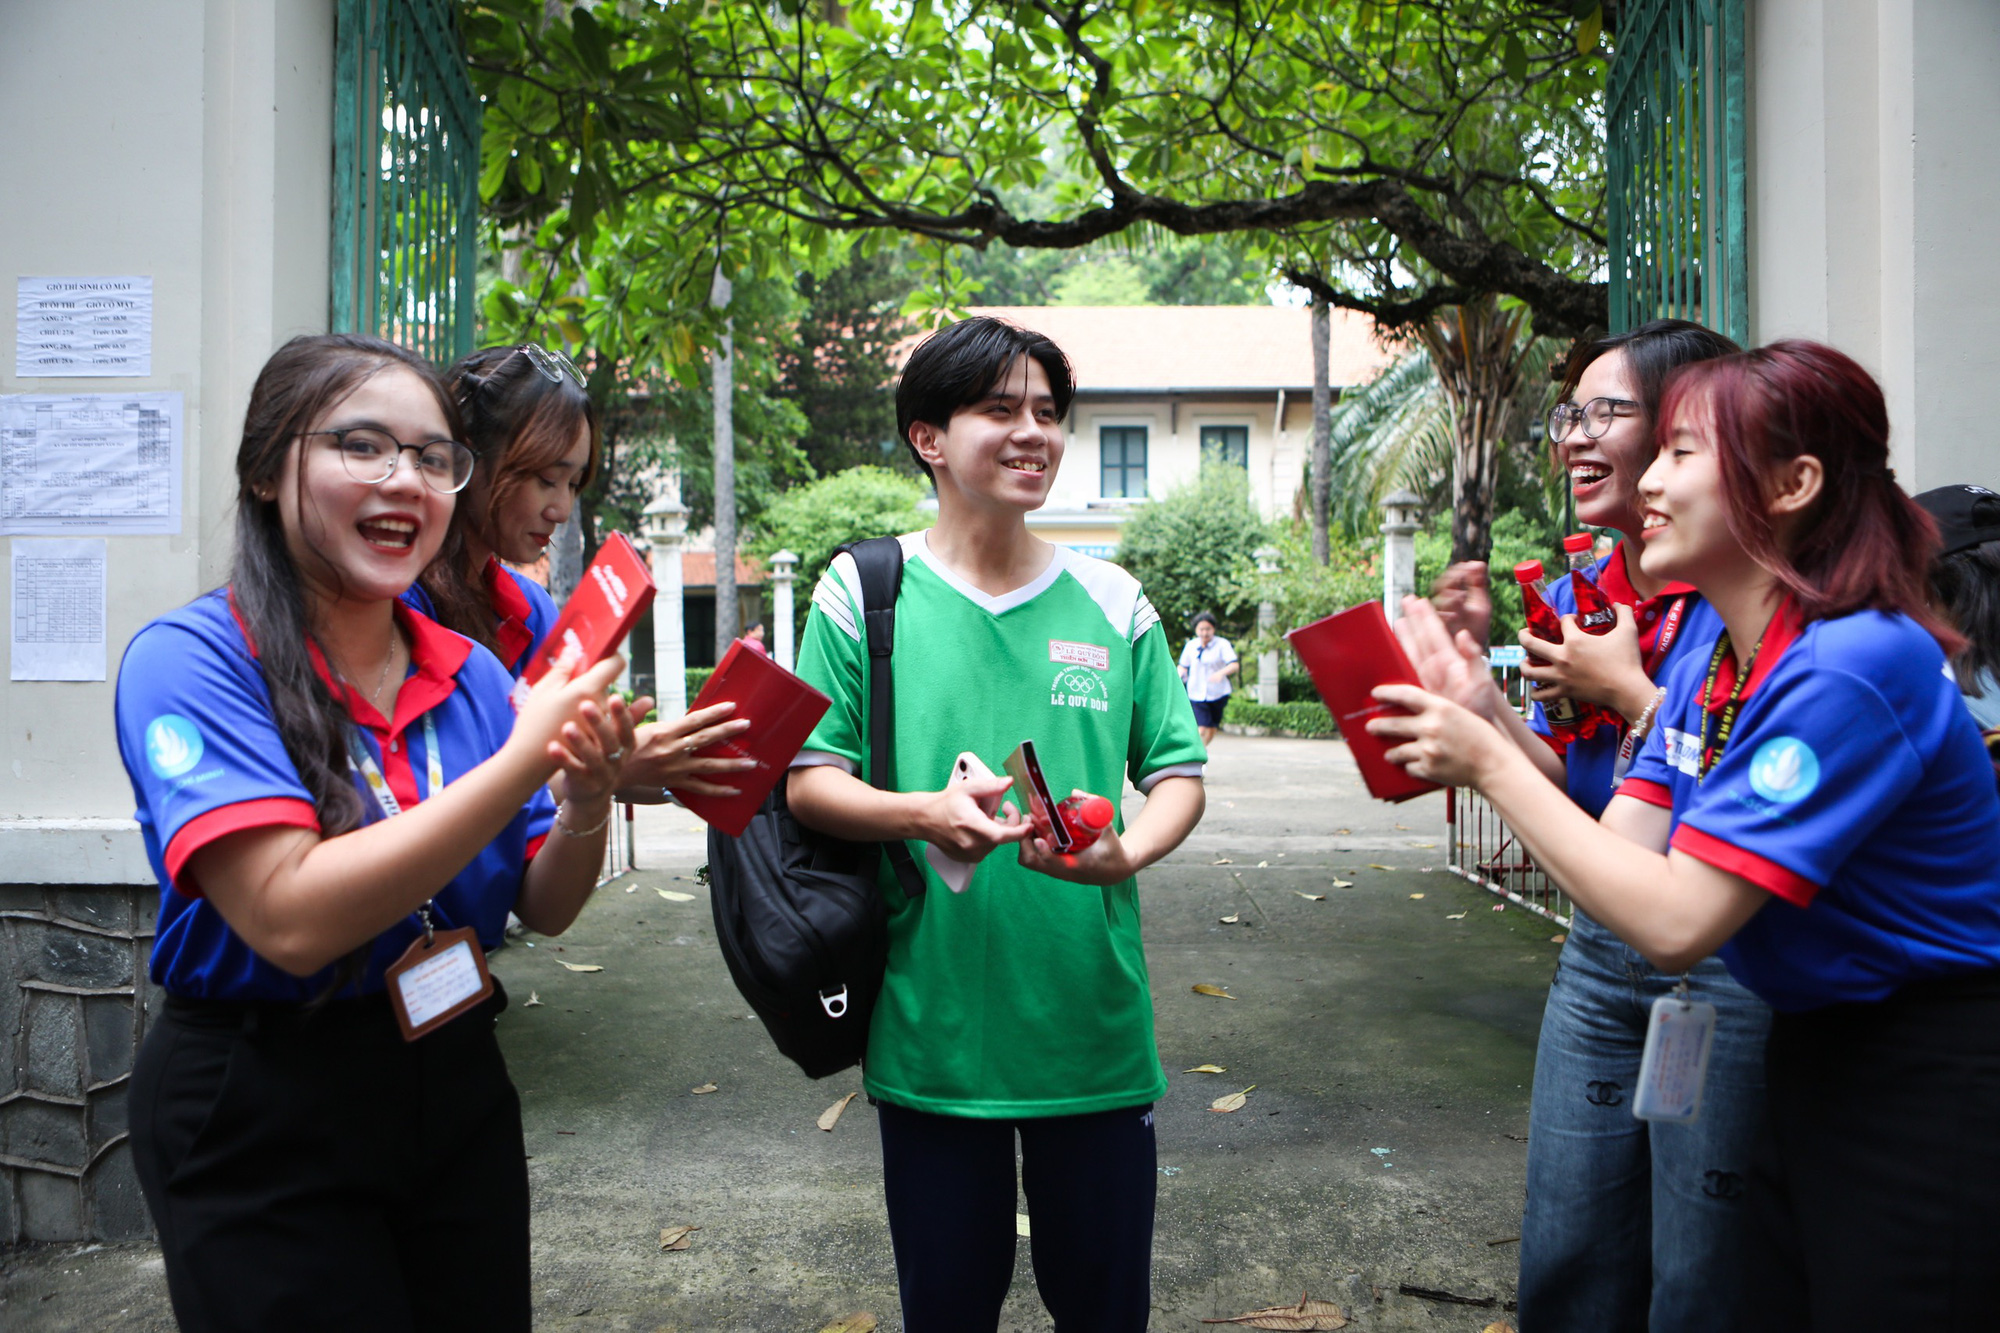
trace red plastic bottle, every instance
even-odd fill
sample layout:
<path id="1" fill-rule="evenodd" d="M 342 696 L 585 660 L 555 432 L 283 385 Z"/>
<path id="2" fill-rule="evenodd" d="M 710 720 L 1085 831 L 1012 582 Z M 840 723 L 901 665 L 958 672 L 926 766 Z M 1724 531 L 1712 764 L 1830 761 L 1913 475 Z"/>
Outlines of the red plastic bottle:
<path id="1" fill-rule="evenodd" d="M 1111 824 L 1114 811 L 1111 803 L 1106 797 L 1076 791 L 1069 797 L 1058 803 L 1058 815 L 1072 838 L 1072 852 L 1079 852 L 1092 845 Z"/>
<path id="2" fill-rule="evenodd" d="M 1577 533 L 1564 538 L 1563 544 L 1571 574 L 1572 594 L 1576 604 L 1576 615 L 1579 626 L 1589 633 L 1600 636 L 1616 625 L 1616 616 L 1611 602 L 1598 586 L 1592 573 L 1594 540 L 1588 533 Z"/>
<path id="3" fill-rule="evenodd" d="M 1528 560 L 1517 565 L 1514 572 L 1523 600 L 1527 629 L 1536 637 L 1549 642 L 1561 642 L 1564 637 L 1559 617 L 1543 595 L 1543 564 L 1538 560 Z M 1556 735 L 1566 740 L 1574 737 L 1583 718 L 1582 706 L 1565 696 L 1543 702 L 1544 715 Z"/>

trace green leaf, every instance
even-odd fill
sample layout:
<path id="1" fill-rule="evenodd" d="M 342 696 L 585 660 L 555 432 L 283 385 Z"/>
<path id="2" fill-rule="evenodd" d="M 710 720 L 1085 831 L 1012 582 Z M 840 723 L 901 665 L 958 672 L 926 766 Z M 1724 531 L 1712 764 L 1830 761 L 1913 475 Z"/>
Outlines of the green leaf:
<path id="1" fill-rule="evenodd" d="M 1502 48 L 1502 59 L 1503 67 L 1509 78 L 1518 83 L 1526 82 L 1528 72 L 1528 54 L 1518 35 L 1511 32 L 1505 36 Z"/>
<path id="2" fill-rule="evenodd" d="M 1581 23 L 1576 34 L 1576 48 L 1579 54 L 1589 54 L 1596 46 L 1603 27 L 1603 12 L 1600 4 Z"/>

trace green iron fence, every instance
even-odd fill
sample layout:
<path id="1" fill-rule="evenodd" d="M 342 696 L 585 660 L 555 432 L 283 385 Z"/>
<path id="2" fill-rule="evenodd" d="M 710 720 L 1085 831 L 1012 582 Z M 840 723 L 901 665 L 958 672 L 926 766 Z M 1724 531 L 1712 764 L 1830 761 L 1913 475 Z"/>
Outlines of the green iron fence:
<path id="1" fill-rule="evenodd" d="M 339 0 L 337 10 L 330 322 L 334 330 L 371 332 L 411 348 L 442 364 L 472 349 L 474 322 L 480 109 L 467 77 L 462 50 L 447 0 Z"/>
<path id="2" fill-rule="evenodd" d="M 1620 8 L 1615 55 L 1607 87 L 1610 246 L 1610 326 L 1616 332 L 1660 316 L 1694 319 L 1747 344 L 1749 328 L 1745 142 L 1744 0 L 1628 0 Z"/>

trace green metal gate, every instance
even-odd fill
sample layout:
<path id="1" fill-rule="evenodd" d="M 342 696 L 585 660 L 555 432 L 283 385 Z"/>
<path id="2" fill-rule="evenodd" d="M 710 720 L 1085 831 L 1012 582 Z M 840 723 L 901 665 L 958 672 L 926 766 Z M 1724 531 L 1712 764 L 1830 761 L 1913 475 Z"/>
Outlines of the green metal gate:
<path id="1" fill-rule="evenodd" d="M 467 77 L 463 53 L 447 0 L 339 0 L 336 18 L 334 161 L 330 318 L 333 330 L 372 332 L 443 363 L 471 350 L 474 332 L 480 109 Z"/>
<path id="2" fill-rule="evenodd" d="M 1654 317 L 1679 317 L 1701 322 L 1746 344 L 1749 334 L 1745 138 L 1744 0 L 1629 0 L 1620 7 L 1616 49 L 1607 91 L 1610 246 L 1610 327 L 1620 332 Z"/>

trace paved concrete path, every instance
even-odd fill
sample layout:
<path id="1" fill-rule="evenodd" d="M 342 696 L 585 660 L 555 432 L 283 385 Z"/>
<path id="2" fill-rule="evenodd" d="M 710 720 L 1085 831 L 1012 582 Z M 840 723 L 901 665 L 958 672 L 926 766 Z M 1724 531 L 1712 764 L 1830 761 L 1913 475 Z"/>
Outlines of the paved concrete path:
<path id="1" fill-rule="evenodd" d="M 1166 1093 L 1158 1108 L 1160 1183 L 1153 1328 L 1172 1331 L 1310 1293 L 1345 1305 L 1359 1330 L 1482 1330 L 1512 1297 L 1534 1040 L 1555 951 L 1552 926 L 1442 872 L 1442 804 L 1435 796 L 1391 808 L 1368 800 L 1340 743 L 1222 737 L 1212 757 L 1209 814 L 1186 846 L 1141 879 Z M 534 1205 L 537 1326 L 550 1330 L 811 1332 L 857 1309 L 899 1328 L 873 1109 L 857 1098 L 830 1134 L 814 1119 L 860 1082 L 853 1073 L 811 1083 L 778 1057 L 728 980 L 693 870 L 705 858 L 700 824 L 676 809 L 641 815 L 640 872 L 606 888 L 567 937 L 504 949 L 493 964 L 514 998 L 500 1029 L 524 1103 Z M 51 1248 L 11 1255 L 0 1283 L 0 1325 L 21 1330 L 170 1329 L 155 1250 Z M 1024 1243 L 1003 1329 L 1046 1330 Z M 1403 1284 L 1496 1301 L 1478 1308 L 1399 1294 Z M 661 1228 L 699 1225 L 686 1252 L 660 1253 Z M 1244 1110 L 1216 1115 L 1211 1100 L 1255 1084 Z M 1193 993 L 1199 981 L 1227 987 L 1233 1001 Z M 1227 1066 L 1226 1075 L 1180 1073 L 1204 1062 Z M 601 965 L 601 973 L 570 973 L 560 962 Z"/>

